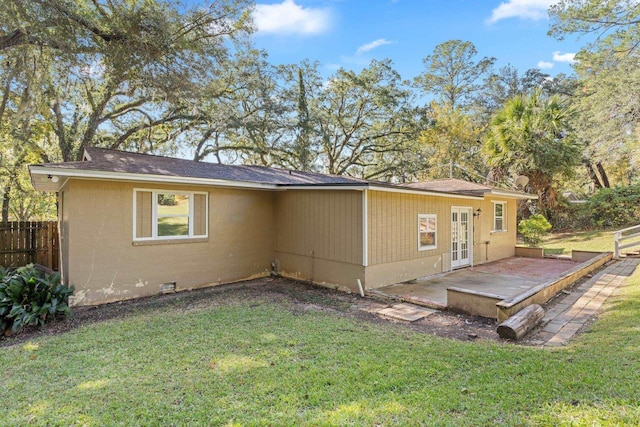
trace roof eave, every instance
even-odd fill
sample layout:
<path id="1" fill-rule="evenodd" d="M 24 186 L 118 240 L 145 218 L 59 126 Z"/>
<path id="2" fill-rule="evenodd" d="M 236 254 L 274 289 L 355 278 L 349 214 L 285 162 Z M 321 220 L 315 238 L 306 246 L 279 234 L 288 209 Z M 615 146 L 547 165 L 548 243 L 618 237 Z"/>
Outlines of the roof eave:
<path id="1" fill-rule="evenodd" d="M 504 191 L 493 189 L 489 191 L 488 190 L 488 194 L 504 197 L 515 198 L 519 200 L 536 200 L 539 198 L 535 195 L 524 193 L 508 191 Z"/>
<path id="2" fill-rule="evenodd" d="M 39 191 L 59 192 L 69 178 L 143 182 L 161 182 L 167 184 L 199 185 L 270 190 L 283 190 L 287 189 L 296 190 L 306 189 L 319 190 L 333 190 L 337 189 L 361 191 L 367 189 L 379 191 L 394 192 L 476 200 L 482 199 L 488 194 L 496 196 L 514 198 L 522 200 L 535 200 L 538 196 L 527 194 L 493 189 L 486 191 L 453 192 L 426 190 L 382 183 L 344 183 L 272 184 L 243 181 L 234 181 L 221 179 L 175 176 L 122 172 L 100 171 L 59 167 L 48 167 L 44 165 L 29 165 L 32 185 Z"/>
<path id="3" fill-rule="evenodd" d="M 464 194 L 440 191 L 423 190 L 415 188 L 396 186 L 389 185 L 389 186 L 377 184 L 370 184 L 368 189 L 379 191 L 395 192 L 407 194 L 427 195 L 440 197 L 459 198 L 463 199 L 482 200 L 484 197 L 481 195 L 476 195 Z"/>
<path id="4" fill-rule="evenodd" d="M 282 184 L 278 185 L 279 188 L 285 190 L 334 190 L 338 189 L 345 190 L 356 190 L 361 191 L 367 189 L 368 185 L 367 183 L 330 183 L 332 184 L 324 183 L 318 184 L 312 183 L 307 184 Z"/>
<path id="5" fill-rule="evenodd" d="M 132 181 L 139 182 L 161 182 L 166 184 L 207 185 L 226 187 L 272 190 L 280 189 L 279 185 L 242 181 L 233 181 L 218 179 L 175 176 L 104 171 L 81 170 L 58 167 L 53 168 L 39 165 L 30 165 L 29 168 L 32 183 L 35 189 L 41 191 L 58 191 L 62 188 L 62 184 L 69 178 L 74 178 L 104 180 Z"/>

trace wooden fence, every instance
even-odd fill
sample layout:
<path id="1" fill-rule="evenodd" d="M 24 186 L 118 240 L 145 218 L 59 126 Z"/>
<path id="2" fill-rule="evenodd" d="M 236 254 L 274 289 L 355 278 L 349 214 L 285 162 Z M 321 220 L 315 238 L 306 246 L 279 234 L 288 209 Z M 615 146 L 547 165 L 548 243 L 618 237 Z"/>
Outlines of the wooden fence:
<path id="1" fill-rule="evenodd" d="M 41 222 L 30 221 L 26 222 L 16 222 L 0 223 L 0 266 L 7 267 L 16 267 L 25 265 L 31 263 L 37 263 L 57 271 L 59 270 L 59 240 L 57 222 L 53 221 Z"/>

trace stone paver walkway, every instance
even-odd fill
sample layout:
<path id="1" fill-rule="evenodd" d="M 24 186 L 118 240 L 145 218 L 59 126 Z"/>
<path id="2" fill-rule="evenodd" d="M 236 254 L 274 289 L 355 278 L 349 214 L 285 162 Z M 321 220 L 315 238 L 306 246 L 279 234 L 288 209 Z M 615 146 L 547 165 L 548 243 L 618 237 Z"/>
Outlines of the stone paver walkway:
<path id="1" fill-rule="evenodd" d="M 572 292 L 546 312 L 540 332 L 532 339 L 531 343 L 546 346 L 561 346 L 566 344 L 590 318 L 595 315 L 607 299 L 635 270 L 640 264 L 640 258 L 625 258 L 610 265 L 590 279 L 572 290 Z"/>

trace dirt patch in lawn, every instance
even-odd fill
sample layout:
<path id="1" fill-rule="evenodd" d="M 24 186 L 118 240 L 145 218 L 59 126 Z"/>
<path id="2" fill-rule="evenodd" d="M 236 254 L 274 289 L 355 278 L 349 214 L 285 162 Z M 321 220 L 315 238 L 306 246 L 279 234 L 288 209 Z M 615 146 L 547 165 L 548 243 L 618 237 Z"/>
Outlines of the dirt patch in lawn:
<path id="1" fill-rule="evenodd" d="M 303 314 L 310 311 L 319 311 L 379 324 L 391 323 L 423 333 L 451 339 L 468 341 L 480 339 L 498 341 L 502 342 L 496 332 L 496 324 L 494 320 L 457 314 L 449 312 L 435 312 L 422 319 L 412 322 L 402 322 L 382 317 L 371 312 L 377 309 L 393 305 L 395 302 L 368 298 L 281 278 L 267 278 L 191 291 L 187 291 L 89 307 L 76 307 L 72 309 L 72 315 L 65 319 L 49 323 L 40 328 L 27 328 L 17 335 L 4 336 L 0 340 L 0 346 L 8 346 L 28 341 L 40 336 L 54 335 L 64 333 L 80 326 L 124 317 L 135 314 L 159 312 L 165 309 L 188 311 L 205 309 L 223 305 L 249 304 L 277 304 L 295 314 Z"/>

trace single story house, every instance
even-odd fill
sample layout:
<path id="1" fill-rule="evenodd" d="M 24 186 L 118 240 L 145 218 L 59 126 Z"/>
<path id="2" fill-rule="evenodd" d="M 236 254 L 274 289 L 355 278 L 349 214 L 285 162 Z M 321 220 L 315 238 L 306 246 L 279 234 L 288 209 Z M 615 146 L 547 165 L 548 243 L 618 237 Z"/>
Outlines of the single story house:
<path id="1" fill-rule="evenodd" d="M 82 161 L 29 166 L 32 182 L 37 190 L 57 192 L 61 246 L 61 271 L 64 283 L 76 286 L 73 305 L 91 305 L 155 294 L 168 288 L 191 289 L 276 274 L 349 291 L 368 290 L 458 268 L 514 256 L 516 243 L 516 205 L 518 200 L 532 197 L 523 193 L 451 179 L 402 185 L 345 177 L 256 166 L 226 165 L 87 147 Z"/>

